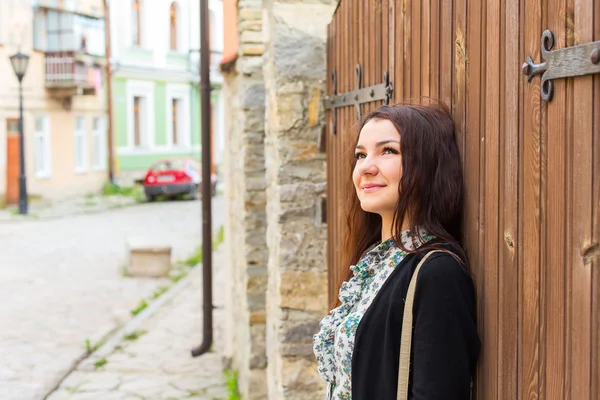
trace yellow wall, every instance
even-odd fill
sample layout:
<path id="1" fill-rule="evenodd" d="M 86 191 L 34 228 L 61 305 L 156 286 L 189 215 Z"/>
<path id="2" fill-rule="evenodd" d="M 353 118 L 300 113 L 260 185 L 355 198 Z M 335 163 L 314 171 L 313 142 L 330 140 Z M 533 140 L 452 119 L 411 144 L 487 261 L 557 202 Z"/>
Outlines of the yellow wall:
<path id="1" fill-rule="evenodd" d="M 107 125 L 106 78 L 103 73 L 103 84 L 99 95 L 84 96 L 80 95 L 73 97 L 71 110 L 66 110 L 61 103 L 51 97 L 45 86 L 45 53 L 32 50 L 31 36 L 33 15 L 31 6 L 22 6 L 14 20 L 29 21 L 29 25 L 22 29 L 23 35 L 20 39 L 22 52 L 31 55 L 29 67 L 23 82 L 24 100 L 24 119 L 27 183 L 29 193 L 39 195 L 45 198 L 59 198 L 99 190 L 101 186 L 108 178 L 108 169 L 101 171 L 94 171 L 92 165 L 92 118 L 96 116 L 104 116 Z M 19 117 L 18 82 L 8 58 L 18 51 L 18 44 L 8 41 L 5 28 L 4 35 L 0 35 L 0 197 L 4 196 L 6 189 L 6 119 Z M 38 114 L 49 116 L 52 145 L 52 160 L 51 177 L 42 179 L 36 178 L 35 173 L 34 135 L 35 129 L 35 118 Z M 86 118 L 88 158 L 88 173 L 75 173 L 75 118 L 78 114 Z M 95 4 L 101 12 L 102 0 L 77 1 L 79 7 Z M 3 14 L 0 23 L 11 17 Z M 4 27 L 10 28 L 10 23 Z"/>

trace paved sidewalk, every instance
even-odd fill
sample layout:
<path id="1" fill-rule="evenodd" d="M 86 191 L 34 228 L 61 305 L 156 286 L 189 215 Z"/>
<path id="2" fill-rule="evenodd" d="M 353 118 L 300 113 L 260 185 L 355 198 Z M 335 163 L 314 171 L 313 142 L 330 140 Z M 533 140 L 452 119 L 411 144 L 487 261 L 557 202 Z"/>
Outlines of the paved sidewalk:
<path id="1" fill-rule="evenodd" d="M 43 220 L 60 218 L 83 214 L 94 214 L 114 209 L 138 204 L 134 197 L 122 195 L 109 195 L 91 194 L 87 196 L 80 196 L 64 199 L 52 201 L 31 201 L 28 206 L 28 215 L 19 215 L 17 206 L 11 206 L 0 210 L 0 223 L 6 223 L 31 220 Z"/>
<path id="2" fill-rule="evenodd" d="M 223 319 L 223 291 L 215 290 L 214 295 L 214 322 L 215 326 L 213 351 L 197 358 L 191 358 L 190 350 L 201 343 L 202 337 L 202 267 L 192 270 L 186 279 L 191 283 L 177 292 L 173 298 L 146 319 L 119 343 L 107 343 L 108 349 L 99 348 L 100 356 L 92 356 L 80 364 L 62 383 L 59 389 L 49 396 L 48 400 L 205 400 L 228 399 L 222 369 L 221 344 Z M 215 288 L 222 287 L 224 281 L 222 264 L 223 254 L 215 252 L 213 259 Z M 168 292 L 162 296 L 171 296 Z"/>
<path id="3" fill-rule="evenodd" d="M 15 221 L 0 223 L 0 242 L 3 246 L 0 263 L 0 400 L 42 400 L 86 353 L 86 341 L 95 346 L 109 333 L 131 319 L 130 311 L 138 307 L 142 299 L 150 297 L 159 287 L 172 282 L 167 278 L 155 279 L 124 277 L 122 268 L 127 256 L 125 243 L 128 237 L 141 236 L 163 240 L 173 245 L 173 261 L 185 260 L 195 252 L 201 240 L 201 201 L 178 201 L 144 204 L 91 214 L 73 215 L 49 219 Z M 213 228 L 216 232 L 223 223 L 223 196 L 216 196 L 213 205 Z M 201 329 L 197 329 L 196 341 L 201 340 Z"/>

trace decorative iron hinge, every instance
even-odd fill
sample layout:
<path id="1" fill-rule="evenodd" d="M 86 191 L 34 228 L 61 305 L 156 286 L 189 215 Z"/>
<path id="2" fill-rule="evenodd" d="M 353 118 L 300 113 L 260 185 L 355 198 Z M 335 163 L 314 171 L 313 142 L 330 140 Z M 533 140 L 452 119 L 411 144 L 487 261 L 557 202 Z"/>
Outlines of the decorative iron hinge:
<path id="1" fill-rule="evenodd" d="M 326 110 L 332 110 L 332 130 L 335 135 L 337 132 L 337 114 L 336 109 L 342 107 L 354 105 L 357 111 L 358 119 L 362 118 L 361 104 L 376 101 L 384 100 L 386 105 L 388 105 L 393 93 L 393 86 L 390 81 L 388 72 L 384 72 L 384 82 L 380 84 L 364 88 L 361 88 L 362 84 L 362 67 L 358 63 L 356 68 L 357 86 L 356 90 L 340 94 L 337 93 L 337 76 L 336 71 L 333 71 L 331 76 L 333 89 L 333 95 L 324 98 L 324 106 Z"/>
<path id="2" fill-rule="evenodd" d="M 549 29 L 543 32 L 541 43 L 542 58 L 546 61 L 539 64 L 535 64 L 530 56 L 527 57 L 527 61 L 522 65 L 522 70 L 524 74 L 528 76 L 528 83 L 532 80 L 535 75 L 542 74 L 540 87 L 541 97 L 544 101 L 548 102 L 552 100 L 553 94 L 553 79 L 579 76 L 591 74 L 600 73 L 600 41 L 593 42 L 581 45 L 551 51 L 554 44 L 554 35 Z"/>

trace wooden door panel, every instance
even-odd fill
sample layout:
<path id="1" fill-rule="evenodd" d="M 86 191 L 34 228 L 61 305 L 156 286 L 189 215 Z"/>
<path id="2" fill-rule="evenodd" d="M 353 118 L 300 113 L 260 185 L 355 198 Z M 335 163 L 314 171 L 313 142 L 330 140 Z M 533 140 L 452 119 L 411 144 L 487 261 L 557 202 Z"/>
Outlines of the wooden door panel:
<path id="1" fill-rule="evenodd" d="M 548 103 L 540 100 L 540 78 L 535 76 L 530 84 L 520 71 L 527 56 L 541 63 L 540 39 L 543 31 L 550 28 L 555 34 L 554 50 L 600 39 L 600 5 L 593 0 L 405 0 L 364 1 L 342 0 L 329 27 L 328 52 L 328 78 L 336 71 L 338 94 L 356 88 L 356 63 L 363 67 L 363 87 L 379 83 L 384 71 L 389 71 L 394 90 L 393 102 L 402 102 L 423 94 L 438 97 L 450 106 L 457 126 L 457 138 L 465 173 L 464 239 L 478 295 L 478 321 L 483 348 L 477 372 L 475 396 L 478 400 L 533 399 L 600 399 L 600 278 L 598 254 L 600 222 L 600 75 L 554 80 L 554 98 Z M 356 120 L 355 107 L 337 108 L 337 133 L 333 133 L 334 112 L 327 112 L 329 266 L 339 265 L 345 229 L 345 200 L 347 192 L 349 146 L 353 139 L 352 125 Z M 330 296 L 336 296 L 333 285 L 338 276 L 331 268 Z M 372 102 L 361 106 L 364 113 L 382 103 Z M 328 94 L 333 94 L 334 84 L 328 81 Z"/>

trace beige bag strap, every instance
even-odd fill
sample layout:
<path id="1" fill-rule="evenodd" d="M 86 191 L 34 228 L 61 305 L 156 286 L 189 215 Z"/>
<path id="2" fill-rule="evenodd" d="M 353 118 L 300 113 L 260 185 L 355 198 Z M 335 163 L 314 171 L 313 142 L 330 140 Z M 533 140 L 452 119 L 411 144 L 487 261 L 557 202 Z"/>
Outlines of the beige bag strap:
<path id="1" fill-rule="evenodd" d="M 412 340 L 413 314 L 413 306 L 416 287 L 418 275 L 421 268 L 429 257 L 436 252 L 444 252 L 453 255 L 450 251 L 442 250 L 432 250 L 426 254 L 418 264 L 412 277 L 408 289 L 404 309 L 401 337 L 400 348 L 399 366 L 398 381 L 397 400 L 408 400 L 410 360 Z"/>

